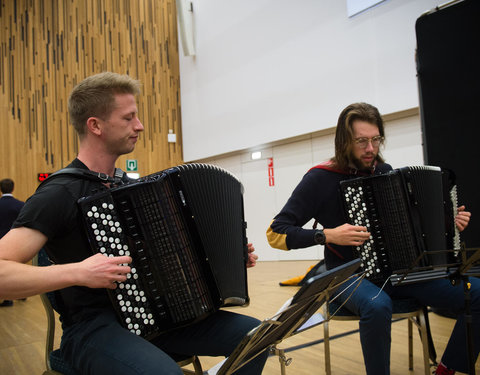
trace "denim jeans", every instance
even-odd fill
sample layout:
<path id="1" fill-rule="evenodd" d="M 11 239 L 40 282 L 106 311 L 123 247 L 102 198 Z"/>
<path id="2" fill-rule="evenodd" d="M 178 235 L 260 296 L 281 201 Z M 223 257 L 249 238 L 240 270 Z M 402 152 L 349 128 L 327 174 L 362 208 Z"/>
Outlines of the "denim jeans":
<path id="1" fill-rule="evenodd" d="M 224 311 L 219 311 L 198 323 L 170 332 L 162 334 L 151 342 L 135 335 L 120 326 L 112 310 L 99 310 L 94 319 L 75 324 L 64 329 L 61 346 L 62 354 L 65 360 L 81 374 L 97 374 L 101 375 L 112 374 L 118 375 L 141 374 L 147 375 L 154 374 L 158 375 L 183 374 L 175 362 L 166 352 L 184 355 L 228 356 L 246 334 L 260 323 L 257 319 L 242 315 Z M 268 351 L 266 351 L 234 373 L 238 375 L 253 374 L 260 374 L 268 357 Z"/>
<path id="2" fill-rule="evenodd" d="M 392 314 L 392 298 L 413 298 L 423 305 L 438 308 L 446 308 L 459 314 L 445 351 L 442 357 L 442 362 L 447 366 L 461 372 L 468 373 L 468 358 L 465 317 L 464 313 L 465 301 L 464 296 L 463 283 L 453 286 L 449 280 L 441 279 L 406 285 L 394 286 L 388 285 L 380 292 L 380 287 L 364 279 L 345 304 L 348 309 L 360 317 L 359 327 L 360 337 L 367 375 L 384 375 L 390 373 L 391 324 Z M 471 294 L 472 335 L 474 339 L 474 354 L 477 359 L 480 349 L 480 279 L 473 277 L 469 278 L 471 285 L 470 296 Z M 342 302 L 349 297 L 352 288 L 338 296 L 338 301 Z M 341 290 L 345 289 L 342 285 Z"/>

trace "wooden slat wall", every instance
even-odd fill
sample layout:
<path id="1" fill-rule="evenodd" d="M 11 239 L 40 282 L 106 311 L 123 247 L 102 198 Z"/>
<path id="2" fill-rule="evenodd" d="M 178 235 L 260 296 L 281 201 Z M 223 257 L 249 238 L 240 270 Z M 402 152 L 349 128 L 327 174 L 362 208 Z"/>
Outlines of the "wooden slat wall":
<path id="1" fill-rule="evenodd" d="M 139 174 L 145 175 L 182 163 L 180 103 L 177 30 L 175 0 L 0 0 L 0 147 L 0 178 L 12 178 L 16 184 L 14 194 L 21 199 L 25 199 L 32 194 L 38 185 L 37 172 L 52 172 L 64 166 L 75 157 L 78 149 L 77 136 L 69 122 L 67 110 L 67 98 L 73 86 L 89 75 L 105 71 L 112 71 L 131 76 L 143 82 L 142 93 L 138 101 L 139 115 L 145 127 L 145 131 L 137 145 L 135 152 L 120 158 L 117 166 L 125 170 L 126 159 L 138 159 Z M 177 135 L 177 143 L 167 143 L 167 135 L 170 129 Z"/>

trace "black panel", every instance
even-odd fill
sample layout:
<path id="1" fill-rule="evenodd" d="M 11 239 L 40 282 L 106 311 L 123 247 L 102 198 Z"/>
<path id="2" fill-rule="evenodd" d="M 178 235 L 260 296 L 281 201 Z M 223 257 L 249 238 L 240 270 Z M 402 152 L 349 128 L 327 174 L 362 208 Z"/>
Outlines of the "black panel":
<path id="1" fill-rule="evenodd" d="M 473 216 L 469 228 L 461 234 L 468 247 L 480 247 L 480 189 L 479 185 L 480 141 L 480 120 L 479 116 L 480 98 L 480 23 L 478 19 L 480 15 L 480 0 L 465 0 L 430 12 L 418 18 L 416 25 L 417 47 L 417 67 L 420 97 L 420 106 L 422 122 L 425 164 L 434 165 L 453 170 L 457 177 L 459 204 L 465 204 Z"/>

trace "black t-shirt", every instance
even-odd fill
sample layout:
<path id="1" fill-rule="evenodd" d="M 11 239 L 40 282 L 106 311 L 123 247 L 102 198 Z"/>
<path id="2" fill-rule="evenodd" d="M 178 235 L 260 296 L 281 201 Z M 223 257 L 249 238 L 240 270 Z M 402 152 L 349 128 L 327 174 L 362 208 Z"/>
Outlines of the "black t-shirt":
<path id="1" fill-rule="evenodd" d="M 61 175 L 43 183 L 37 190 L 26 202 L 13 227 L 26 227 L 40 231 L 48 238 L 45 249 L 50 259 L 57 264 L 63 264 L 82 261 L 93 254 L 90 248 L 77 202 L 79 198 L 91 195 L 106 188 L 102 183 L 68 175 Z M 85 287 L 75 286 L 58 291 L 57 296 L 62 321 L 64 325 L 69 325 L 75 322 L 86 319 L 93 313 L 93 309 L 104 308 L 112 308 L 106 289 L 93 289 Z M 76 159 L 67 167 L 89 169 L 80 161 Z"/>

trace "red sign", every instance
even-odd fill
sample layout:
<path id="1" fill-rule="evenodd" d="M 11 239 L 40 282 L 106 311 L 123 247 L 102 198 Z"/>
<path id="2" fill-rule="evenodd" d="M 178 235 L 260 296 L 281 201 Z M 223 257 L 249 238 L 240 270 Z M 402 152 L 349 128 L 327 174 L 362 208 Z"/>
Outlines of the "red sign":
<path id="1" fill-rule="evenodd" d="M 37 178 L 39 182 L 41 182 L 45 180 L 51 173 L 38 173 Z"/>
<path id="2" fill-rule="evenodd" d="M 269 186 L 273 186 L 275 185 L 274 178 L 273 158 L 268 158 L 268 176 Z"/>

